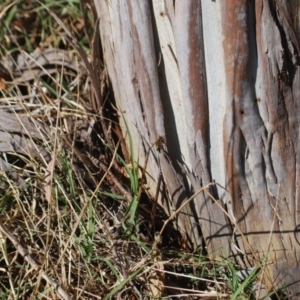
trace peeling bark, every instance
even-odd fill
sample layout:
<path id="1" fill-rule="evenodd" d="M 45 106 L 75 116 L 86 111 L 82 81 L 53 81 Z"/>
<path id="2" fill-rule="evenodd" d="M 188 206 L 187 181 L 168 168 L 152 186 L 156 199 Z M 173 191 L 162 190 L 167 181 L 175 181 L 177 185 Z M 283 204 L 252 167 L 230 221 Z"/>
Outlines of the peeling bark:
<path id="1" fill-rule="evenodd" d="M 218 201 L 212 200 L 206 193 L 197 196 L 186 212 L 181 213 L 177 221 L 190 246 L 201 245 L 201 232 L 196 230 L 200 224 L 208 251 L 214 255 L 235 255 L 243 266 L 251 266 L 267 255 L 266 283 L 269 288 L 289 285 L 287 290 L 294 295 L 300 293 L 300 289 L 296 283 L 300 269 L 298 262 L 299 252 L 299 152 L 299 97 L 300 93 L 299 62 L 299 40 L 300 28 L 299 5 L 296 1 L 278 0 L 183 1 L 155 0 L 151 1 L 112 0 L 95 2 L 100 22 L 100 31 L 104 57 L 116 100 L 128 124 L 141 165 L 145 162 L 149 150 L 150 154 L 148 165 L 148 183 L 150 193 L 155 194 L 157 180 L 162 172 L 170 199 L 159 199 L 169 213 L 180 206 L 190 194 L 214 180 L 224 187 L 210 190 L 210 194 Z M 166 142 L 161 152 L 152 147 L 160 137 L 165 137 Z M 195 234 L 193 240 L 189 234 L 192 229 Z"/>

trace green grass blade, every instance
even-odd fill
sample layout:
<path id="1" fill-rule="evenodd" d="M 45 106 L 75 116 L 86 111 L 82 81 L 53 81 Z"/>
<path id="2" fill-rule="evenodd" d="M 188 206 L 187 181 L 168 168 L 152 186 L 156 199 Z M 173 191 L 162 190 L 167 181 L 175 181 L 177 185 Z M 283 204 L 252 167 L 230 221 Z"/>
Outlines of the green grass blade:
<path id="1" fill-rule="evenodd" d="M 117 279 L 117 280 L 121 280 L 121 278 L 120 278 L 116 269 L 110 261 L 110 260 L 104 257 L 100 257 L 96 260 L 99 260 L 105 262 L 109 267 Z"/>
<path id="2" fill-rule="evenodd" d="M 247 277 L 239 286 L 230 299 L 233 300 L 238 299 L 237 297 L 241 295 L 253 282 L 257 277 L 261 269 L 260 267 L 255 267 Z"/>
<path id="3" fill-rule="evenodd" d="M 103 298 L 103 300 L 106 300 L 113 296 L 119 291 L 129 282 L 134 278 L 141 272 L 144 270 L 145 264 L 144 266 L 140 268 L 131 274 L 121 282 L 120 282 L 118 286 L 113 289 L 110 293 Z"/>

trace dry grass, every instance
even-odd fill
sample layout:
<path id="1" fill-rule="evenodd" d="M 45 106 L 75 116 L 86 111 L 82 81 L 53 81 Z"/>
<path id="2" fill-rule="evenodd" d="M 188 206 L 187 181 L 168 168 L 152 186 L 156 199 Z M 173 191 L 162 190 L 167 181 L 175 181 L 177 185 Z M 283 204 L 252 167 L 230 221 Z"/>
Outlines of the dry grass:
<path id="1" fill-rule="evenodd" d="M 124 151 L 123 143 L 118 124 L 120 113 L 115 108 L 102 61 L 97 39 L 90 30 L 93 26 L 92 7 L 88 5 L 81 8 L 78 1 L 35 2 L 23 0 L 8 8 L 9 1 L 0 5 L 2 28 L 0 32 L 1 54 L 0 86 L 1 90 L 0 107 L 0 126 L 0 214 L 0 299 L 230 299 L 249 299 L 253 297 L 250 287 L 259 269 L 254 270 L 249 280 L 242 280 L 236 274 L 236 266 L 229 262 L 209 261 L 201 250 L 194 253 L 185 253 L 178 232 L 172 227 L 172 220 L 163 213 L 142 189 L 140 173 L 132 156 Z"/>

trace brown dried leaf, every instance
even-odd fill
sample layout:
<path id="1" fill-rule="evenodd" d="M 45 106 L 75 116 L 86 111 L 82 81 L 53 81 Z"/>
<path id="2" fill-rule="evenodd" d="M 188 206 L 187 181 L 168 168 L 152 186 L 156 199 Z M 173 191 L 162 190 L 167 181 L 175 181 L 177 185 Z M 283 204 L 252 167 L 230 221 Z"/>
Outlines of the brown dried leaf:
<path id="1" fill-rule="evenodd" d="M 165 280 L 164 267 L 162 263 L 158 262 L 154 264 L 155 270 L 151 271 L 149 278 L 149 288 L 151 292 L 153 297 L 157 297 L 160 298 L 163 296 L 165 284 Z"/>
<path id="2" fill-rule="evenodd" d="M 11 134 L 7 132 L 0 131 L 0 152 L 17 153 L 31 157 L 35 158 L 42 158 L 42 156 L 45 160 L 49 160 L 49 155 L 46 150 L 42 147 L 38 145 L 35 144 L 31 139 L 15 134 Z"/>
<path id="3" fill-rule="evenodd" d="M 8 173 L 10 177 L 11 178 L 20 185 L 20 186 L 25 187 L 26 182 L 19 176 L 17 172 L 12 169 L 9 163 L 4 160 L 0 157 L 0 173 L 2 174 L 4 173 Z M 1 180 L 0 183 L 0 188 L 3 189 L 7 189 L 8 187 L 7 183 L 3 180 Z M 1 153 L 1 149 L 0 151 Z"/>
<path id="4" fill-rule="evenodd" d="M 6 56 L 0 61 L 6 69 L 10 71 L 15 76 L 14 82 L 16 83 L 27 82 L 36 78 L 38 78 L 44 75 L 50 75 L 56 73 L 57 69 L 49 66 L 63 66 L 64 68 L 68 68 L 76 72 L 84 70 L 81 63 L 72 56 L 69 51 L 66 51 L 54 48 L 44 50 L 43 52 L 36 52 L 29 54 L 23 51 L 15 59 L 10 56 Z M 14 71 L 16 68 L 17 72 Z"/>
<path id="5" fill-rule="evenodd" d="M 23 136 L 24 135 L 36 138 L 42 140 L 44 139 L 44 137 L 41 133 L 41 131 L 37 129 L 36 125 L 29 121 L 28 118 L 16 115 L 17 114 L 8 113 L 2 110 L 0 110 L 0 131 L 19 134 Z"/>

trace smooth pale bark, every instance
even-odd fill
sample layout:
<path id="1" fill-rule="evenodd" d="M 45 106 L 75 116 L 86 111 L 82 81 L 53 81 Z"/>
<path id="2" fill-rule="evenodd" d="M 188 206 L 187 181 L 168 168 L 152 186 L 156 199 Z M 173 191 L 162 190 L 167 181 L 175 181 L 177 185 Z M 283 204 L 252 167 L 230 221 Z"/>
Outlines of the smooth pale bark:
<path id="1" fill-rule="evenodd" d="M 299 128 L 299 94 L 300 90 L 299 65 L 299 6 L 296 1 L 249 1 L 243 0 L 213 1 L 167 1 L 110 0 L 94 2 L 100 19 L 100 33 L 105 62 L 112 85 L 116 101 L 122 111 L 134 140 L 135 154 L 139 156 L 139 163 L 143 165 L 150 148 L 147 183 L 151 194 L 156 195 L 158 177 L 162 173 L 169 199 L 159 199 L 169 214 L 186 201 L 191 194 L 214 180 L 222 186 L 208 190 L 217 201 L 210 198 L 205 192 L 196 197 L 188 208 L 179 215 L 177 221 L 189 246 L 201 245 L 200 225 L 208 251 L 211 255 L 220 256 L 234 255 L 245 267 L 257 264 L 259 259 L 267 257 L 267 266 L 264 277 L 267 287 L 288 285 L 297 281 L 300 273 L 299 258 Z M 166 143 L 161 151 L 153 146 L 161 137 L 165 137 Z M 294 284 L 287 287 L 290 293 L 300 293 L 300 285 Z"/>

